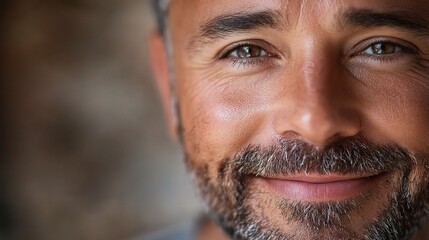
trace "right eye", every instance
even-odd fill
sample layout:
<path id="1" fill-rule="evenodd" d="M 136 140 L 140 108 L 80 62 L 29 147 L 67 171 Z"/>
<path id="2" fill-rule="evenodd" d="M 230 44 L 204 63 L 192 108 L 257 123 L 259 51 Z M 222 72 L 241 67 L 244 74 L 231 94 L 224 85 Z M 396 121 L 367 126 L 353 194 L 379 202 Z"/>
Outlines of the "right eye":
<path id="1" fill-rule="evenodd" d="M 254 45 L 248 44 L 244 44 L 246 45 L 241 45 L 236 47 L 228 52 L 225 56 L 227 59 L 228 57 L 233 58 L 245 59 L 252 58 L 265 57 L 269 56 L 268 52 L 264 49 L 261 47 Z"/>
<path id="2" fill-rule="evenodd" d="M 248 71 L 252 67 L 272 66 L 277 63 L 275 61 L 282 58 L 277 54 L 278 50 L 274 46 L 267 42 L 263 40 L 254 39 L 252 40 L 242 41 L 231 45 L 224 49 L 219 55 L 218 59 L 226 63 L 230 63 L 233 67 L 237 68 L 246 67 Z"/>

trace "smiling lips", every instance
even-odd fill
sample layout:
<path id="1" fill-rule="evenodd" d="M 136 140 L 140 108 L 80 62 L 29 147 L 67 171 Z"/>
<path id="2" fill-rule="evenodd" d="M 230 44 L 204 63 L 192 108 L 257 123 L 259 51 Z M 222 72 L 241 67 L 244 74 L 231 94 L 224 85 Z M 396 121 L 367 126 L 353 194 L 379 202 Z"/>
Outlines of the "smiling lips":
<path id="1" fill-rule="evenodd" d="M 294 200 L 317 201 L 329 201 L 347 199 L 366 191 L 379 182 L 384 174 L 369 176 L 363 176 L 341 175 L 331 174 L 327 175 L 311 174 L 306 175 L 302 174 L 303 175 L 296 175 L 285 177 L 278 177 L 262 178 L 263 181 L 272 189 L 283 197 L 289 199 Z"/>

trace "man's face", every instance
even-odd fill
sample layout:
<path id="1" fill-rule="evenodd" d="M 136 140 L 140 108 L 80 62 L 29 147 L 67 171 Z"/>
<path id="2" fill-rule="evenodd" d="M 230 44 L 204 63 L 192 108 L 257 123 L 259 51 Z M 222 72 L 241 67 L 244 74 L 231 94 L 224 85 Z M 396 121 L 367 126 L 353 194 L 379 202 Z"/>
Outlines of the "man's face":
<path id="1" fill-rule="evenodd" d="M 175 88 L 180 116 L 181 132 L 189 169 L 194 175 L 212 215 L 235 239 L 389 239 L 409 237 L 424 215 L 428 203 L 429 129 L 429 2 L 425 0 L 350 0 L 232 1 L 172 0 L 169 11 L 169 25 L 173 50 L 172 63 L 174 67 Z"/>

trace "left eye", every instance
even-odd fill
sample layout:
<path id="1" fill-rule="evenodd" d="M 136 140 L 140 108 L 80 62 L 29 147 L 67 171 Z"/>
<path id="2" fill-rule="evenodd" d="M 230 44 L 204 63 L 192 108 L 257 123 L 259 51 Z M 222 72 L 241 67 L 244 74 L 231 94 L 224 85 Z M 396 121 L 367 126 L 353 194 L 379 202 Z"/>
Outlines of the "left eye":
<path id="1" fill-rule="evenodd" d="M 397 44 L 386 42 L 378 42 L 373 44 L 372 44 L 362 52 L 363 54 L 376 55 L 384 55 L 393 54 L 399 52 L 401 52 L 403 49 L 399 46 Z"/>
<path id="2" fill-rule="evenodd" d="M 268 54 L 266 50 L 258 46 L 252 45 L 242 45 L 244 46 L 239 46 L 230 51 L 228 55 L 231 57 L 240 58 L 240 59 L 249 58 L 255 58 L 268 56 Z"/>

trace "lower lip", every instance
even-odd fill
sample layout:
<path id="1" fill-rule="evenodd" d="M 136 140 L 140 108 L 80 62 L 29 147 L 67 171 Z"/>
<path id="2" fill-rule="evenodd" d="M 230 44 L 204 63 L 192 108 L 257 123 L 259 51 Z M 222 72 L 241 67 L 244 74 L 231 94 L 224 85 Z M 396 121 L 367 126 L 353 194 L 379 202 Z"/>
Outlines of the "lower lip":
<path id="1" fill-rule="evenodd" d="M 272 189 L 284 198 L 292 200 L 315 201 L 328 201 L 341 200 L 355 197 L 356 196 L 367 191 L 378 184 L 381 180 L 384 173 L 379 175 L 375 176 L 328 182 L 311 182 L 270 178 L 260 178 L 264 182 Z"/>

